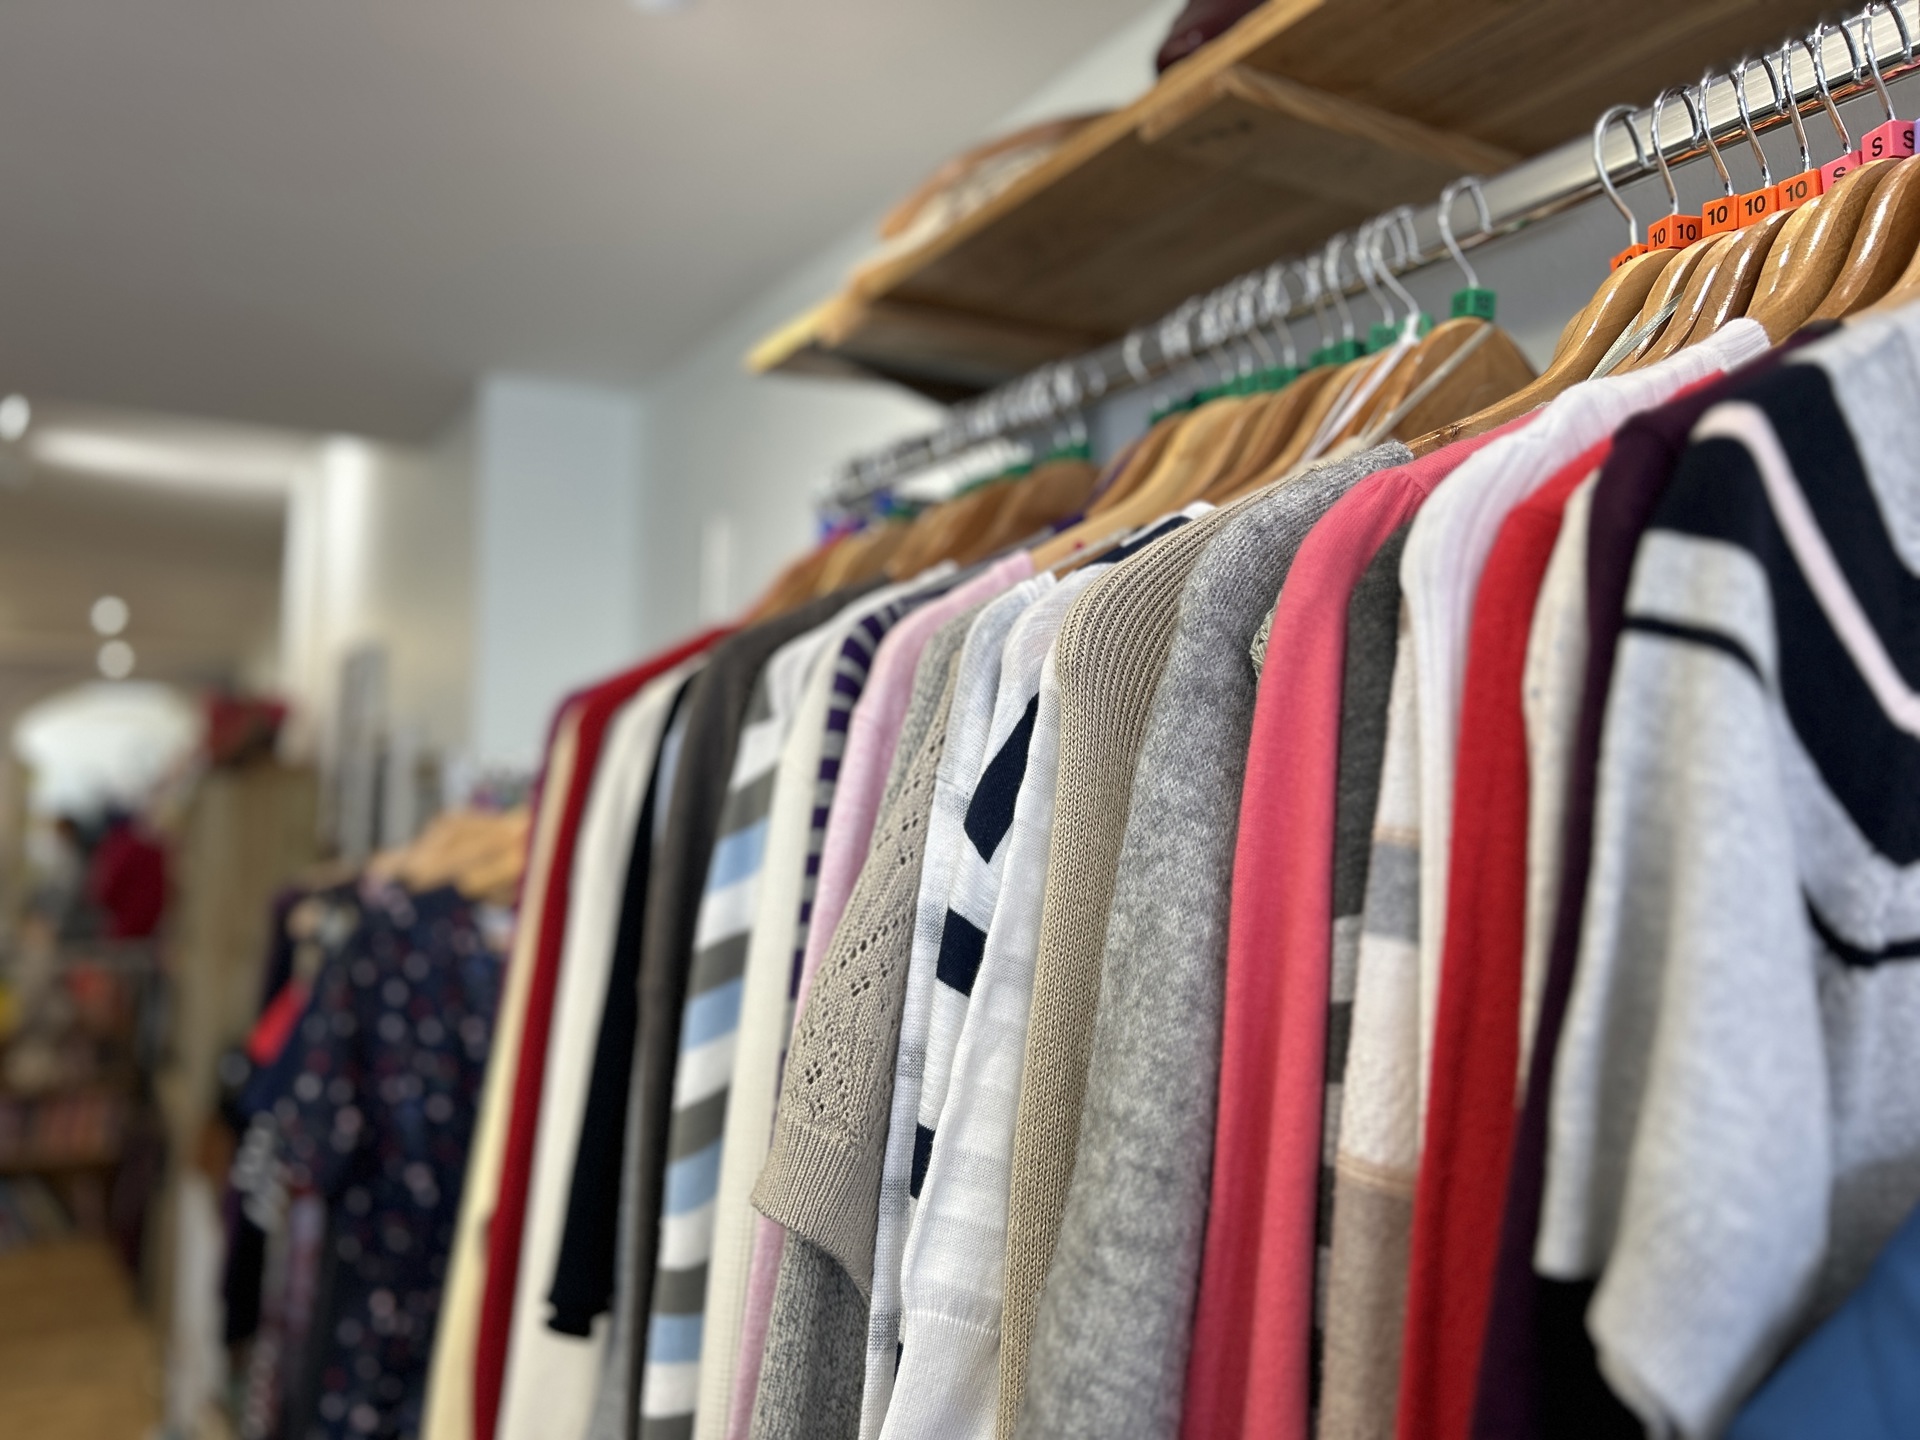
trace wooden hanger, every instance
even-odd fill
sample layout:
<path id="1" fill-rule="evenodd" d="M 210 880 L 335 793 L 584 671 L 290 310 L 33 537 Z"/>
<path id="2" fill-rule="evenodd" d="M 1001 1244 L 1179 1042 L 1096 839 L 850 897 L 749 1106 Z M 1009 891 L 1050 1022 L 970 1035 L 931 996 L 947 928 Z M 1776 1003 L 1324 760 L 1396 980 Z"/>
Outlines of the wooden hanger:
<path id="1" fill-rule="evenodd" d="M 1089 515 L 1098 514 L 1127 498 L 1151 475 L 1180 429 L 1190 417 L 1191 412 L 1177 412 L 1162 417 L 1143 435 L 1123 468 L 1107 488 L 1089 507 Z"/>
<path id="2" fill-rule="evenodd" d="M 1677 252 L 1661 279 L 1691 260 L 1690 269 L 1678 287 L 1674 310 L 1666 325 L 1644 342 L 1638 350 L 1615 367 L 1615 373 L 1624 373 L 1653 364 L 1685 345 L 1723 272 L 1724 265 L 1740 241 L 1738 233 L 1717 234 Z M 1658 308 L 1650 305 L 1654 295 L 1667 287 L 1657 283 L 1642 310 L 1642 316 L 1651 316 Z"/>
<path id="3" fill-rule="evenodd" d="M 1681 249 L 1663 271 L 1625 333 L 1647 332 L 1639 348 L 1615 367 L 1618 371 L 1628 369 L 1677 323 L 1689 327 L 1698 310 L 1690 310 L 1686 303 L 1691 293 L 1695 293 L 1694 303 L 1703 298 L 1707 278 L 1702 269 L 1704 264 L 1709 272 L 1732 236 L 1714 236 Z M 1655 320 L 1665 311 L 1669 319 L 1656 327 Z"/>
<path id="4" fill-rule="evenodd" d="M 1094 515 L 1036 548 L 1032 558 L 1036 570 L 1050 568 L 1080 549 L 1169 514 L 1195 499 L 1213 475 L 1212 467 L 1218 448 L 1242 413 L 1245 397 L 1229 397 L 1208 403 L 1193 412 L 1179 430 L 1153 474 L 1125 500 Z"/>
<path id="5" fill-rule="evenodd" d="M 1853 242 L 1877 189 L 1893 173 L 1893 161 L 1874 161 L 1842 177 L 1833 188 L 1802 209 L 1812 215 L 1796 233 L 1789 227 L 1773 246 L 1754 301 L 1746 313 L 1761 324 L 1774 344 L 1786 339 L 1812 316 L 1834 285 L 1851 252 Z"/>
<path id="6" fill-rule="evenodd" d="M 1263 483 L 1283 476 L 1301 463 L 1325 422 L 1381 362 L 1382 356 L 1367 356 L 1329 368 L 1329 378 L 1303 407 L 1286 443 L 1261 473 L 1256 483 Z"/>
<path id="7" fill-rule="evenodd" d="M 1866 308 L 1890 291 L 1920 251 L 1920 167 L 1911 158 L 1890 162 L 1891 174 L 1877 187 L 1868 211 L 1857 230 L 1847 260 L 1824 300 L 1810 317 L 1814 320 L 1840 319 Z"/>
<path id="8" fill-rule="evenodd" d="M 1500 401 L 1534 381 L 1536 370 L 1511 335 L 1499 326 L 1474 316 L 1454 318 L 1435 328 L 1391 380 L 1389 392 L 1372 409 L 1364 435 L 1372 438 L 1380 423 L 1407 407 L 1379 437 L 1406 440 L 1420 436 L 1464 414 L 1470 414 Z M 1435 381 L 1424 395 L 1419 391 Z M 1461 354 L 1472 343 L 1472 351 Z"/>
<path id="9" fill-rule="evenodd" d="M 1251 397 L 1253 412 L 1236 463 L 1215 476 L 1201 497 L 1211 502 L 1266 471 L 1292 435 L 1305 394 L 1317 388 L 1317 383 L 1298 391 L 1308 376 L 1298 376 L 1281 389 Z"/>
<path id="10" fill-rule="evenodd" d="M 1083 460 L 1053 460 L 1038 466 L 1032 475 L 1014 486 L 986 532 L 964 552 L 953 557 L 961 566 L 997 554 L 1084 508 L 1099 475 L 1097 467 Z"/>
<path id="11" fill-rule="evenodd" d="M 1309 411 L 1316 411 L 1322 396 L 1330 392 L 1342 367 L 1324 365 L 1303 373 L 1271 397 L 1271 405 L 1267 414 L 1264 453 L 1256 455 L 1250 446 L 1245 462 L 1234 474 L 1221 476 L 1201 497 L 1214 504 L 1223 504 L 1264 482 L 1266 478 L 1279 472 L 1281 457 L 1305 424 Z"/>
<path id="12" fill-rule="evenodd" d="M 766 588 L 747 614 L 745 623 L 749 624 L 784 613 L 814 595 L 820 575 L 838 552 L 854 536 L 842 534 L 824 542 L 786 566 Z"/>
<path id="13" fill-rule="evenodd" d="M 1681 308 L 1689 318 L 1684 332 L 1679 329 L 1683 317 L 1679 312 L 1654 346 L 1635 362 L 1635 367 L 1662 359 L 1687 344 L 1704 340 L 1729 321 L 1746 314 L 1771 254 L 1792 223 L 1795 212 L 1775 212 L 1746 227 L 1713 265 L 1698 297 L 1688 297 Z"/>
<path id="14" fill-rule="evenodd" d="M 1611 272 L 1587 306 L 1569 322 L 1554 360 L 1536 380 L 1494 405 L 1419 438 L 1411 445 L 1416 454 L 1426 454 L 1456 440 L 1484 434 L 1552 399 L 1589 376 L 1640 310 L 1650 290 L 1677 252 L 1661 249 L 1630 259 Z"/>

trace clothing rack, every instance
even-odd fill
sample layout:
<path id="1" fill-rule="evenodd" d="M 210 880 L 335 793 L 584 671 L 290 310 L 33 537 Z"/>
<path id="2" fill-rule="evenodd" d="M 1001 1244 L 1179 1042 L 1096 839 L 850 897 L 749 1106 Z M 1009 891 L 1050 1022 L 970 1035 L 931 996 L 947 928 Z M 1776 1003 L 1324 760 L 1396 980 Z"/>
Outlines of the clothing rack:
<path id="1" fill-rule="evenodd" d="M 1369 289 L 1363 279 L 1337 279 L 1338 251 L 1370 226 L 1393 221 L 1403 247 L 1377 261 L 1397 277 L 1517 232 L 1622 185 L 1653 175 L 1661 158 L 1671 168 L 1747 142 L 1738 93 L 1744 88 L 1752 130 L 1762 134 L 1793 123 L 1801 137 L 1822 111 L 1920 69 L 1920 0 L 1881 1 L 1839 24 L 1822 24 L 1805 38 L 1777 47 L 1765 57 L 1784 92 L 1777 103 L 1761 60 L 1689 87 L 1690 102 L 1615 111 L 1592 138 L 1575 139 L 1491 178 L 1466 177 L 1426 207 L 1402 207 L 1330 240 L 1324 252 L 1338 283 L 1288 278 L 1317 262 L 1320 275 L 1330 273 L 1326 260 L 1277 262 L 1188 300 L 1167 315 L 1102 348 L 1043 366 L 953 409 L 947 424 L 850 461 L 825 489 L 824 508 L 831 514 L 858 515 L 902 479 L 960 459 L 989 444 L 1037 434 L 1071 421 L 1100 399 L 1163 381 L 1197 358 L 1251 339 L 1273 325 L 1305 318 L 1332 302 L 1344 327 L 1346 302 Z M 1474 230 L 1463 235 L 1457 228 L 1461 195 L 1470 195 Z M 1833 142 L 1813 140 L 1817 154 Z M 1697 102 L 1702 124 L 1689 112 Z"/>

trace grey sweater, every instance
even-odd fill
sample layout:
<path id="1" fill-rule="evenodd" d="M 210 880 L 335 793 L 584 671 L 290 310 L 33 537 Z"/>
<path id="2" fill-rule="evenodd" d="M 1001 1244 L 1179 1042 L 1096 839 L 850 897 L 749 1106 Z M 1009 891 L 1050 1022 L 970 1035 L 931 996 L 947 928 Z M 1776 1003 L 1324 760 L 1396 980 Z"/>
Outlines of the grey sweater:
<path id="1" fill-rule="evenodd" d="M 784 1245 L 752 1417 L 750 1440 L 856 1440 L 862 1401 L 868 1305 L 835 1258 L 798 1234 L 789 1234 Z"/>
<path id="2" fill-rule="evenodd" d="M 1193 1303 L 1204 1227 L 1214 1123 L 1231 863 L 1257 680 L 1247 652 L 1306 533 L 1336 500 L 1363 477 L 1411 457 L 1394 443 L 1318 468 L 1248 504 L 1219 529 L 1186 583 L 1170 657 L 1156 692 L 1136 773 L 1102 964 L 1101 990 L 1074 1171 L 1059 1239 L 1037 1320 L 1017 1434 L 1021 1440 L 1173 1436 L 1179 1428 Z"/>

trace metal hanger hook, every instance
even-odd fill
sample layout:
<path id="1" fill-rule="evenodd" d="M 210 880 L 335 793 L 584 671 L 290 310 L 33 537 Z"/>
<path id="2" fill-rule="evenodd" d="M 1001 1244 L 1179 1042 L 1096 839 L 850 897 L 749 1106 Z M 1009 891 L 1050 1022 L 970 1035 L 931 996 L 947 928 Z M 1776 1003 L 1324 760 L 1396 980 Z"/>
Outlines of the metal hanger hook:
<path id="1" fill-rule="evenodd" d="M 1707 94 L 1717 77 L 1709 70 L 1694 89 L 1694 96 L 1698 103 L 1696 122 L 1700 138 L 1704 141 L 1709 155 L 1721 180 L 1726 197 L 1731 198 L 1736 194 L 1734 183 L 1719 146 L 1714 141 L 1708 119 L 1709 112 Z"/>
<path id="2" fill-rule="evenodd" d="M 1322 262 L 1327 292 L 1339 314 L 1342 338 L 1346 340 L 1355 340 L 1358 336 L 1339 273 L 1340 258 L 1349 241 L 1348 233 L 1340 232 L 1331 237 L 1324 248 Z"/>
<path id="3" fill-rule="evenodd" d="M 1912 44 L 1898 6 L 1876 0 L 1863 10 L 1858 19 L 1870 80 L 1883 107 L 1887 121 L 1891 122 L 1897 119 L 1885 79 L 1878 58 L 1873 36 L 1875 9 L 1886 8 L 1892 14 L 1902 39 L 1903 49 L 1903 60 L 1910 63 L 1912 56 Z"/>
<path id="4" fill-rule="evenodd" d="M 1307 302 L 1312 309 L 1321 339 L 1321 348 L 1328 348 L 1334 341 L 1327 317 L 1325 305 L 1327 287 L 1321 271 L 1321 257 L 1314 255 L 1291 263 L 1301 272 L 1305 283 Z"/>
<path id="5" fill-rule="evenodd" d="M 1266 311 L 1265 323 L 1277 326 L 1285 358 L 1284 363 L 1287 368 L 1298 369 L 1298 353 L 1290 322 L 1294 301 L 1285 279 L 1286 262 L 1276 262 L 1265 273 L 1261 289 L 1263 307 Z"/>
<path id="6" fill-rule="evenodd" d="M 1151 373 L 1144 364 L 1141 353 L 1145 343 L 1146 336 L 1144 331 L 1136 329 L 1128 332 L 1122 343 L 1121 356 L 1124 367 L 1136 385 L 1144 387 L 1151 379 Z"/>
<path id="7" fill-rule="evenodd" d="M 1780 90 L 1784 92 L 1784 100 L 1776 97 L 1776 104 L 1783 108 L 1794 129 L 1800 157 L 1800 172 L 1813 169 L 1808 138 L 1793 78 L 1793 54 L 1796 42 L 1789 41 L 1782 44 L 1778 53 L 1780 65 Z M 1773 69 L 1769 66 L 1770 76 Z"/>
<path id="8" fill-rule="evenodd" d="M 1755 62 L 1750 58 L 1743 58 L 1731 72 L 1737 107 L 1742 127 L 1761 174 L 1761 190 L 1769 189 L 1774 184 L 1769 162 L 1760 142 L 1752 119 L 1747 87 L 1747 77 L 1750 66 Z M 1760 61 L 1772 91 L 1774 109 L 1777 113 L 1782 107 L 1781 87 L 1771 65 L 1763 56 Z"/>
<path id="9" fill-rule="evenodd" d="M 1807 49 L 1813 64 L 1818 96 L 1841 141 L 1841 155 L 1846 155 L 1854 149 L 1854 143 L 1837 107 L 1826 72 L 1824 56 L 1826 36 L 1835 28 L 1823 20 L 1800 43 Z M 1858 78 L 1858 57 L 1849 31 L 1841 28 L 1840 33 L 1854 61 L 1855 78 Z"/>
<path id="10" fill-rule="evenodd" d="M 1397 320 L 1386 294 L 1381 288 L 1378 273 L 1379 265 L 1379 227 L 1382 217 L 1374 217 L 1362 223 L 1356 231 L 1354 254 L 1355 265 L 1367 290 L 1381 311 L 1383 325 L 1393 326 Z"/>
<path id="11" fill-rule="evenodd" d="M 1419 303 L 1399 279 L 1395 265 L 1405 268 L 1413 262 L 1415 255 L 1412 244 L 1414 212 L 1412 205 L 1402 205 L 1382 214 L 1374 232 L 1373 247 L 1375 264 L 1382 282 L 1400 301 L 1406 310 L 1408 323 L 1416 322 L 1420 313 Z M 1385 260 L 1382 248 L 1385 237 L 1391 237 L 1395 250 L 1394 262 L 1390 264 Z"/>
<path id="12" fill-rule="evenodd" d="M 1686 139 L 1688 143 L 1697 139 L 1702 128 L 1699 110 L 1695 105 L 1689 87 L 1680 86 L 1663 89 L 1654 101 L 1651 119 L 1651 133 L 1655 161 L 1670 199 L 1670 215 L 1680 214 L 1679 198 L 1661 137 L 1664 106 L 1670 98 L 1680 98 L 1686 106 L 1692 127 Z"/>
<path id="13" fill-rule="evenodd" d="M 1463 176 L 1448 184 L 1439 197 L 1437 218 L 1443 244 L 1465 278 L 1468 288 L 1480 288 L 1478 274 L 1471 265 L 1453 231 L 1451 216 L 1456 198 L 1463 189 L 1469 190 L 1475 201 L 1482 234 L 1489 234 L 1493 228 L 1491 217 L 1480 178 L 1476 176 Z M 1637 225 L 1629 211 L 1621 204 L 1622 213 L 1627 215 L 1630 224 Z M 1606 177 L 1602 165 L 1603 184 Z"/>

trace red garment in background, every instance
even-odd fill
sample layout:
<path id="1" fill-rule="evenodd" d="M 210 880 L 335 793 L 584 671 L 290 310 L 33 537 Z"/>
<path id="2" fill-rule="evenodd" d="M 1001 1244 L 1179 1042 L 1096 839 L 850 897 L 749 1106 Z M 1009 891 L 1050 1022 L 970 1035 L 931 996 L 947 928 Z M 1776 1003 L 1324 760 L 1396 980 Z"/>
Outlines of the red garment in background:
<path id="1" fill-rule="evenodd" d="M 1504 430 L 1447 447 L 1417 462 L 1369 477 L 1334 505 L 1303 542 L 1281 590 L 1258 690 L 1241 805 L 1232 882 L 1218 1113 L 1209 1213 L 1182 1418 L 1184 1440 L 1231 1440 L 1242 1435 L 1303 1440 L 1308 1432 L 1308 1373 L 1332 933 L 1333 857 L 1347 614 L 1352 591 L 1382 543 L 1413 514 L 1447 474 Z"/>
<path id="2" fill-rule="evenodd" d="M 145 939 L 156 932 L 167 899 L 167 863 L 164 850 L 153 840 L 139 833 L 131 821 L 116 824 L 95 848 L 89 864 L 87 888 L 90 899 L 106 916 L 108 937 L 114 939 Z"/>
<path id="3" fill-rule="evenodd" d="M 1466 1440 L 1471 1430 L 1479 1363 L 1499 1249 L 1516 1108 L 1526 920 L 1529 766 L 1522 695 L 1534 607 L 1573 490 L 1605 461 L 1611 439 L 1584 452 L 1514 508 L 1502 526 L 1483 570 L 1474 603 L 1459 728 L 1446 925 L 1437 1003 L 1427 1116 L 1414 1202 L 1398 1425 L 1401 1440 Z"/>
<path id="4" fill-rule="evenodd" d="M 710 647 L 732 630 L 721 628 L 709 631 L 622 674 L 567 699 L 560 708 L 579 706 L 576 759 L 558 828 L 542 910 L 538 916 L 520 915 L 518 923 L 540 925 L 497 1194 L 487 1232 L 487 1271 L 476 1346 L 474 1384 L 475 1440 L 493 1440 L 504 1378 L 548 1040 L 569 903 L 574 846 L 606 729 L 617 711 L 649 682 Z"/>

